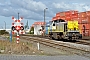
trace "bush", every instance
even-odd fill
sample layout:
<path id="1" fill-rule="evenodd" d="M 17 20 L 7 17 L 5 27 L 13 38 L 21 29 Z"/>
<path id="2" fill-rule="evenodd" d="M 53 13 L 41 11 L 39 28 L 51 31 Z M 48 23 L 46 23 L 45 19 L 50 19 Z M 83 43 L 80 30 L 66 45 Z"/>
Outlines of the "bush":
<path id="1" fill-rule="evenodd" d="M 7 34 L 8 34 L 10 33 L 5 30 L 0 30 L 0 35 Z"/>

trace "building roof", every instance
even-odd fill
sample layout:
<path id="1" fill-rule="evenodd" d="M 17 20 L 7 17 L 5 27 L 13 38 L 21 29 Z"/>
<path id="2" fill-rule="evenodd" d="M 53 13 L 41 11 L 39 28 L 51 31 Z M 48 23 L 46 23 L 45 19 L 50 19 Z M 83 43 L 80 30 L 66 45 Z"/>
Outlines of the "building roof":
<path id="1" fill-rule="evenodd" d="M 34 25 L 44 25 L 44 22 L 34 22 Z"/>

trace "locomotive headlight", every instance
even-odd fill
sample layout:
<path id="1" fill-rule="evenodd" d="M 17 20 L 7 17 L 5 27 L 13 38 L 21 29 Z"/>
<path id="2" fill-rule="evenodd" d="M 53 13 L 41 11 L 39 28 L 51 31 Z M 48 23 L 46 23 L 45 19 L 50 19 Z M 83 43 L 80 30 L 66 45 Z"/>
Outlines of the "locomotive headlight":
<path id="1" fill-rule="evenodd" d="M 68 36 L 67 34 L 66 37 Z"/>
<path id="2" fill-rule="evenodd" d="M 74 32 L 73 34 L 75 34 Z"/>

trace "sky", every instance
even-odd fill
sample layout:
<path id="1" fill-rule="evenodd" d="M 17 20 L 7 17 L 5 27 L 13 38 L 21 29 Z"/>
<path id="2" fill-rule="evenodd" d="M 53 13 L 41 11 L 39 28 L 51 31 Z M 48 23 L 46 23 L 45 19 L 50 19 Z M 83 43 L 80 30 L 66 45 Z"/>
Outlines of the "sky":
<path id="1" fill-rule="evenodd" d="M 90 0 L 0 0 L 0 28 L 5 28 L 5 22 L 6 24 L 6 28 L 11 28 L 12 24 L 12 22 L 15 22 L 12 20 L 12 16 L 14 16 L 17 20 L 18 18 L 18 14 L 19 12 L 19 16 L 24 18 L 23 19 L 21 22 L 24 23 L 25 26 L 28 19 L 28 23 L 30 27 L 34 22 L 40 21 L 44 21 L 44 9 L 47 8 L 45 14 L 46 12 L 45 19 L 46 17 L 46 22 L 49 22 L 52 18 L 53 17 L 54 17 L 57 12 L 60 12 L 70 10 L 78 10 L 80 12 L 89 11 L 90 9 Z"/>

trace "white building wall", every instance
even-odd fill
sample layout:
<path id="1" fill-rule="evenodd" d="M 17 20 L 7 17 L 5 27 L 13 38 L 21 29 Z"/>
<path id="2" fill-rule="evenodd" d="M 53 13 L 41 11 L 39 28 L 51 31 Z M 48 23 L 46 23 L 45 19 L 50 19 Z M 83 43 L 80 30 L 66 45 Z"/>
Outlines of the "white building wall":
<path id="1" fill-rule="evenodd" d="M 38 30 L 42 29 L 41 25 L 34 25 L 34 35 L 41 35 L 41 32 Z"/>

